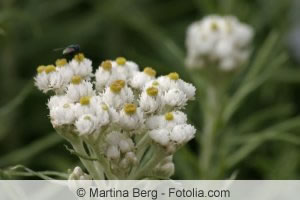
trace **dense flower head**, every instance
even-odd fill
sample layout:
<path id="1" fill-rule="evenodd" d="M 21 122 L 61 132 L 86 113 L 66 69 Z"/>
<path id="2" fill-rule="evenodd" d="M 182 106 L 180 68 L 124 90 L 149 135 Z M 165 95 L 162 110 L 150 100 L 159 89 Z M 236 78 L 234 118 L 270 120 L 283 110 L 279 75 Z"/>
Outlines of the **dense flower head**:
<path id="1" fill-rule="evenodd" d="M 236 17 L 230 16 L 223 16 L 212 15 L 193 23 L 188 27 L 186 40 L 187 54 L 186 65 L 191 68 L 198 68 L 207 67 L 214 65 L 223 70 L 232 70 L 244 63 L 248 59 L 250 51 L 250 45 L 253 35 L 253 29 L 248 25 L 241 23 Z"/>
<path id="2" fill-rule="evenodd" d="M 149 137 L 151 144 L 164 151 L 168 156 L 173 154 L 177 149 L 193 138 L 196 131 L 192 125 L 187 124 L 187 117 L 181 110 L 185 107 L 188 101 L 194 99 L 195 93 L 195 87 L 181 79 L 178 73 L 173 72 L 165 76 L 156 77 L 156 71 L 151 67 L 145 67 L 141 72 L 137 64 L 123 57 L 119 57 L 114 60 L 104 60 L 93 75 L 92 70 L 92 62 L 80 52 L 69 62 L 65 59 L 56 60 L 56 65 L 38 66 L 34 84 L 44 93 L 51 92 L 51 96 L 47 104 L 50 111 L 51 124 L 66 138 L 78 137 L 85 141 L 98 141 L 97 145 L 110 164 L 111 170 L 120 173 L 119 168 L 121 168 L 122 173 L 129 172 L 129 167 L 136 165 L 139 161 L 137 155 L 137 144 L 141 137 Z M 168 174 L 173 174 L 174 166 L 170 158 L 156 166 L 156 170 Z M 75 179 L 81 179 L 82 172 L 76 168 L 73 174 Z"/>

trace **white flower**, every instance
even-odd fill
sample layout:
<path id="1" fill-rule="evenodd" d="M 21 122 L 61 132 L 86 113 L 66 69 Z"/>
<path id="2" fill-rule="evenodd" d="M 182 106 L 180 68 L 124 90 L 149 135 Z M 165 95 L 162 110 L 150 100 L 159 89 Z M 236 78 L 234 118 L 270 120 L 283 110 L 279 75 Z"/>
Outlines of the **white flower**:
<path id="1" fill-rule="evenodd" d="M 101 104 L 97 106 L 93 106 L 93 107 L 95 110 L 96 115 L 98 123 L 102 126 L 106 125 L 110 122 L 112 117 L 110 115 L 109 109 L 110 109 L 107 105 L 103 104 Z"/>
<path id="2" fill-rule="evenodd" d="M 62 93 L 67 83 L 62 74 L 57 71 L 54 65 L 49 65 L 47 66 L 39 66 L 37 70 L 38 72 L 37 76 L 35 78 L 35 84 L 39 89 L 45 93 L 46 93 L 51 90 L 55 91 L 57 93 Z"/>
<path id="3" fill-rule="evenodd" d="M 175 126 L 177 125 L 186 123 L 187 119 L 186 115 L 182 112 L 180 111 L 176 111 L 174 112 L 169 112 L 163 115 L 157 115 L 149 117 L 146 122 L 146 126 L 151 130 L 154 129 L 158 129 L 162 128 L 171 129 Z"/>
<path id="4" fill-rule="evenodd" d="M 118 81 L 114 81 L 110 86 L 106 88 L 102 96 L 105 103 L 115 108 L 116 109 L 121 109 L 124 105 L 125 103 L 129 103 L 133 102 L 134 98 L 134 96 L 132 90 L 128 87 L 127 87 L 125 82 L 122 80 L 116 80 Z"/>
<path id="5" fill-rule="evenodd" d="M 45 93 L 49 91 L 48 82 L 48 77 L 46 73 L 44 72 L 45 68 L 45 66 L 39 66 L 37 69 L 38 73 L 36 77 L 34 78 L 35 82 L 35 84 L 39 90 L 40 90 Z"/>
<path id="6" fill-rule="evenodd" d="M 64 58 L 62 59 L 57 59 L 55 63 L 56 65 L 56 69 L 58 72 L 63 78 L 65 83 L 70 83 L 71 79 L 74 74 L 72 69 L 69 65 L 66 59 Z"/>
<path id="7" fill-rule="evenodd" d="M 179 124 L 174 126 L 170 129 L 171 128 L 160 128 L 149 131 L 149 135 L 152 140 L 161 145 L 168 148 L 174 148 L 174 145 L 180 145 L 184 144 L 190 140 L 194 137 L 196 131 L 194 127 L 192 125 L 186 124 Z"/>
<path id="8" fill-rule="evenodd" d="M 82 81 L 80 76 L 73 76 L 72 79 L 72 83 L 68 86 L 66 91 L 66 95 L 70 100 L 72 102 L 79 102 L 80 98 L 84 96 L 94 96 L 95 94 L 94 89 L 93 91 L 93 86 L 90 82 L 83 80 Z"/>
<path id="9" fill-rule="evenodd" d="M 98 126 L 97 119 L 94 115 L 88 114 L 84 114 L 86 115 L 82 115 L 75 123 L 75 126 L 77 131 L 79 135 L 80 136 L 85 135 L 89 135 L 93 133 L 97 130 Z"/>
<path id="10" fill-rule="evenodd" d="M 163 99 L 165 104 L 173 107 L 177 107 L 181 108 L 185 106 L 188 99 L 187 98 L 185 94 L 180 90 L 176 88 L 175 89 L 171 89 L 168 91 L 163 95 Z"/>
<path id="11" fill-rule="evenodd" d="M 75 103 L 74 108 L 77 119 L 78 118 L 83 115 L 87 114 L 91 114 L 96 116 L 98 111 L 97 110 L 96 105 L 98 104 L 98 100 L 97 96 L 84 96 L 80 98 L 79 103 Z"/>
<path id="12" fill-rule="evenodd" d="M 57 106 L 62 106 L 66 104 L 71 103 L 68 98 L 64 95 L 54 95 L 53 97 L 52 95 L 48 101 L 47 105 L 49 109 L 50 110 Z"/>
<path id="13" fill-rule="evenodd" d="M 187 53 L 187 57 L 186 62 L 188 67 L 195 68 L 200 68 L 208 65 L 215 65 L 223 70 L 231 70 L 239 66 L 248 59 L 250 51 L 249 47 L 253 36 L 253 29 L 249 26 L 238 21 L 237 18 L 230 16 L 221 17 L 221 16 L 212 15 L 203 19 L 203 20 L 192 23 L 188 28 L 186 41 Z"/>
<path id="14" fill-rule="evenodd" d="M 193 138 L 196 132 L 196 130 L 193 126 L 186 124 L 181 124 L 174 127 L 170 134 L 170 139 L 178 144 L 182 144 L 187 142 Z"/>
<path id="15" fill-rule="evenodd" d="M 138 129 L 142 126 L 144 121 L 143 116 L 139 108 L 135 108 L 137 107 L 133 104 L 125 104 L 123 109 L 120 112 L 120 114 L 118 124 L 125 130 L 134 130 Z"/>
<path id="16" fill-rule="evenodd" d="M 193 100 L 195 96 L 196 90 L 196 89 L 192 84 L 182 81 L 184 80 L 179 80 L 179 88 L 183 91 L 186 96 L 188 100 Z"/>
<path id="17" fill-rule="evenodd" d="M 143 111 L 148 114 L 153 113 L 163 107 L 162 102 L 161 96 L 159 88 L 152 86 L 151 87 L 145 88 L 142 93 L 139 100 L 140 106 Z"/>
<path id="18" fill-rule="evenodd" d="M 98 68 L 95 74 L 96 81 L 95 85 L 97 90 L 101 92 L 106 87 L 108 86 L 113 82 L 117 80 L 126 80 L 126 75 L 121 73 L 118 73 L 116 67 L 117 66 L 112 66 L 112 62 L 110 61 L 104 61 L 103 63 L 102 61 L 101 67 Z"/>
<path id="19" fill-rule="evenodd" d="M 178 84 L 179 76 L 177 73 L 170 73 L 170 74 L 166 76 L 162 76 L 157 79 L 158 85 L 158 86 L 161 90 L 163 92 L 167 91 L 173 88 L 178 88 Z"/>
<path id="20" fill-rule="evenodd" d="M 146 83 L 150 81 L 155 79 L 156 73 L 157 72 L 150 67 L 146 67 L 143 72 L 138 72 L 134 73 L 134 74 L 130 82 L 129 83 L 133 88 L 138 89 L 142 89 Z"/>
<path id="21" fill-rule="evenodd" d="M 66 104 L 55 106 L 50 109 L 50 115 L 51 121 L 54 127 L 56 127 L 64 125 L 71 124 L 74 122 L 76 116 L 75 115 L 75 111 L 74 106 L 75 105 L 66 103 Z"/>
<path id="22" fill-rule="evenodd" d="M 74 74 L 80 76 L 85 79 L 89 79 L 89 78 L 92 74 L 92 63 L 90 59 L 85 58 L 84 54 L 80 53 L 76 55 L 75 55 L 71 62 L 69 64 Z"/>
<path id="23" fill-rule="evenodd" d="M 127 80 L 131 79 L 134 73 L 139 71 L 139 68 L 137 64 L 131 61 L 127 61 L 124 57 L 119 57 L 114 61 L 112 62 L 112 66 L 116 68 L 117 72 L 120 74 L 124 74 L 126 76 L 126 80 Z"/>
<path id="24" fill-rule="evenodd" d="M 170 141 L 169 134 L 169 130 L 165 129 L 155 129 L 151 131 L 150 130 L 149 135 L 152 139 L 153 140 L 157 143 L 163 146 L 167 146 L 168 145 Z"/>
<path id="25" fill-rule="evenodd" d="M 75 75 L 74 74 L 72 70 L 69 66 L 65 66 L 63 67 L 56 67 L 57 72 L 60 74 L 63 79 L 65 84 L 69 84 L 71 82 L 71 78 Z"/>

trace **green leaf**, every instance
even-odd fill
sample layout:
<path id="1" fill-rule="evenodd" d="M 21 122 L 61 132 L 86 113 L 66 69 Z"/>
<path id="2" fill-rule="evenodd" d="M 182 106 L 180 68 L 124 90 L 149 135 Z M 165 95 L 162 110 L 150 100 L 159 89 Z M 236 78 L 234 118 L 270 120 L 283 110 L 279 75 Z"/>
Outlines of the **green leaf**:
<path id="1" fill-rule="evenodd" d="M 79 157 L 80 158 L 91 161 L 99 161 L 99 159 L 90 157 L 79 153 L 74 150 L 70 148 L 66 145 L 65 146 L 65 147 L 70 153 Z"/>
<path id="2" fill-rule="evenodd" d="M 246 82 L 250 80 L 255 79 L 258 74 L 267 66 L 269 60 L 270 60 L 274 59 L 270 57 L 273 53 L 274 52 L 274 48 L 278 42 L 279 38 L 279 34 L 275 32 L 272 32 L 265 41 L 261 48 L 257 51 L 255 59 L 250 68 L 244 80 Z"/>
<path id="3" fill-rule="evenodd" d="M 242 83 L 242 85 L 229 100 L 227 105 L 224 111 L 223 118 L 224 122 L 227 123 L 239 107 L 243 101 L 248 95 L 259 87 L 264 83 L 275 73 L 277 68 L 284 66 L 283 64 L 286 62 L 287 58 L 288 58 L 286 54 L 281 54 L 281 55 L 275 58 L 269 65 L 268 69 L 264 70 L 267 72 L 262 73 L 262 74 L 252 78 L 251 76 L 247 76 L 249 81 Z"/>
<path id="4" fill-rule="evenodd" d="M 243 140 L 238 141 L 243 143 L 242 147 L 236 151 L 228 158 L 227 163 L 228 168 L 231 168 L 244 159 L 261 145 L 265 142 L 269 140 L 279 140 L 287 142 L 291 142 L 296 137 L 291 137 L 290 133 L 289 132 L 297 128 L 300 128 L 300 117 L 294 117 L 296 118 L 289 119 L 283 122 L 274 125 L 264 130 L 257 133 L 251 133 L 241 137 L 242 139 Z M 300 140 L 296 140 L 291 143 L 298 145 L 299 141 Z"/>
<path id="5" fill-rule="evenodd" d="M 0 166 L 5 166 L 14 164 L 21 163 L 24 161 L 28 160 L 39 154 L 43 153 L 43 151 L 60 143 L 63 139 L 55 133 L 53 132 L 42 138 L 33 142 L 30 144 L 5 155 L 0 158 Z"/>
<path id="6" fill-rule="evenodd" d="M 243 121 L 238 124 L 238 129 L 237 127 L 239 133 L 248 132 L 258 128 L 266 122 L 266 121 L 279 118 L 281 119 L 285 118 L 293 113 L 295 108 L 292 104 L 282 104 L 278 105 L 273 105 L 267 108 L 261 110 L 255 111 L 255 113 L 249 116 Z"/>
<path id="7" fill-rule="evenodd" d="M 26 84 L 26 85 L 22 90 L 15 98 L 5 105 L 0 108 L 0 120 L 4 117 L 11 112 L 12 112 L 21 104 L 30 93 L 32 91 L 33 87 L 32 81 L 31 81 Z"/>
<path id="8" fill-rule="evenodd" d="M 10 167 L 6 169 L 2 170 L 0 168 L 0 177 L 8 178 L 15 177 L 20 177 L 25 176 L 23 177 L 35 176 L 45 180 L 50 180 L 54 179 L 51 177 L 56 177 L 66 179 L 68 178 L 68 175 L 65 173 L 58 172 L 54 171 L 48 171 L 36 172 L 22 165 L 15 165 L 17 166 Z"/>

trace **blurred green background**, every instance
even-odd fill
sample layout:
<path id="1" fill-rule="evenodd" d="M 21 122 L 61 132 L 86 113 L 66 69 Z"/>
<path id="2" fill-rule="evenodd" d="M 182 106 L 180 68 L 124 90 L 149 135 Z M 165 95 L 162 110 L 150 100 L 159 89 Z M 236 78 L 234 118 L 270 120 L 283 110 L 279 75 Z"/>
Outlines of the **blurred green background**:
<path id="1" fill-rule="evenodd" d="M 33 77 L 36 72 L 36 67 L 41 64 L 51 64 L 61 56 L 61 52 L 56 52 L 52 49 L 66 46 L 70 44 L 80 44 L 82 50 L 93 62 L 95 69 L 103 59 L 113 59 L 118 56 L 124 56 L 130 60 L 136 61 L 141 67 L 154 66 L 160 75 L 175 71 L 179 72 L 185 81 L 191 81 L 184 66 L 185 49 L 184 45 L 186 29 L 189 24 L 208 14 L 228 14 L 237 16 L 240 20 L 253 26 L 256 33 L 254 44 L 254 53 L 258 49 L 271 31 L 275 30 L 281 35 L 280 42 L 273 51 L 286 51 L 290 56 L 289 61 L 281 70 L 273 76 L 261 87 L 252 93 L 235 116 L 232 123 L 240 123 L 240 119 L 259 112 L 266 108 L 279 109 L 272 117 L 260 121 L 256 128 L 267 127 L 270 123 L 300 114 L 300 99 L 300 70 L 297 63 L 300 47 L 296 30 L 299 16 L 296 11 L 300 9 L 297 1 L 285 0 L 127 0 L 0 0 L 0 130 L 0 168 L 21 164 L 35 170 L 56 170 L 65 172 L 78 163 L 78 159 L 67 151 L 64 146 L 64 141 L 55 133 L 50 123 L 46 106 L 47 96 L 38 91 L 33 85 Z M 219 178 L 229 177 L 233 172 L 238 172 L 237 179 L 300 179 L 300 141 L 299 137 L 299 127 L 289 136 L 261 143 L 247 157 L 237 164 L 235 168 L 227 171 Z M 177 169 L 174 178 L 179 179 L 196 179 L 201 178 L 193 167 L 199 163 L 194 157 L 190 158 L 186 151 L 198 153 L 195 140 L 187 147 L 179 152 L 175 160 Z M 192 102 L 187 109 L 190 121 L 200 130 L 202 126 L 200 112 L 196 102 Z M 217 150 L 222 151 L 219 146 L 215 145 Z"/>

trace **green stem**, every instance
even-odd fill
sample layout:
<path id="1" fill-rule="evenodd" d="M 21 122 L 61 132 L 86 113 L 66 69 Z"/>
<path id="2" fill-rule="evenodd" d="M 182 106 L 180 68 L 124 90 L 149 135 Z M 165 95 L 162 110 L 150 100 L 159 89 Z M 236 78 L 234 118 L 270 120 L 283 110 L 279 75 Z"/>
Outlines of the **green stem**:
<path id="1" fill-rule="evenodd" d="M 214 142 L 215 144 L 215 138 L 218 128 L 219 122 L 220 104 L 220 100 L 218 99 L 219 95 L 217 90 L 214 86 L 210 86 L 207 90 L 207 95 L 205 107 L 204 112 L 204 126 L 200 149 L 201 151 L 200 164 L 203 178 L 211 178 L 210 172 L 211 170 L 211 161 L 214 153 L 213 151 L 215 147 Z"/>
<path id="2" fill-rule="evenodd" d="M 152 155 L 153 155 L 151 159 L 141 168 L 135 173 L 130 176 L 129 175 L 129 179 L 134 180 L 138 180 L 148 176 L 151 176 L 151 173 L 153 169 L 166 155 L 163 150 L 156 147 L 153 148 L 155 148 Z"/>
<path id="3" fill-rule="evenodd" d="M 88 171 L 91 176 L 95 179 L 102 180 L 104 179 L 103 173 L 99 171 L 98 167 L 97 170 L 94 165 L 94 161 L 87 160 L 80 157 L 79 158 L 80 160 L 85 167 Z M 75 151 L 83 155 L 88 156 L 83 146 L 83 144 L 81 140 L 76 141 L 78 142 L 74 142 L 74 141 L 71 143 Z"/>
<path id="4" fill-rule="evenodd" d="M 145 154 L 145 152 L 148 148 L 151 140 L 148 134 L 146 132 L 145 135 L 137 142 L 136 149 L 136 155 L 138 162 L 138 164 L 133 167 L 132 168 L 129 174 L 129 178 L 130 177 L 136 172 L 137 168 L 141 166 L 141 162 L 144 154 Z"/>
<path id="5" fill-rule="evenodd" d="M 105 159 L 105 158 L 101 152 L 98 146 L 96 145 L 95 144 L 93 149 L 95 152 L 95 154 L 98 158 L 100 163 L 104 170 L 104 172 L 108 179 L 113 180 L 115 180 L 119 178 L 113 174 L 111 170 L 110 166 L 107 159 Z"/>

